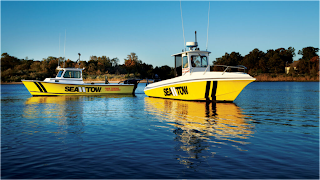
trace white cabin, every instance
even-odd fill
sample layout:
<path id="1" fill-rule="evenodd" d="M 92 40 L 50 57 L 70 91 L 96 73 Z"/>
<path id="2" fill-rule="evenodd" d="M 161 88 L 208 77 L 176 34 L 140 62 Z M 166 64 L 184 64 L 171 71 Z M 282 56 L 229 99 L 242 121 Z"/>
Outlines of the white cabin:
<path id="1" fill-rule="evenodd" d="M 82 70 L 83 72 L 84 68 L 65 68 L 57 67 L 57 71 L 58 69 L 59 71 L 56 77 L 54 78 L 47 78 L 43 81 L 48 82 L 62 83 L 79 84 L 84 84 L 82 74 Z"/>
<path id="2" fill-rule="evenodd" d="M 175 62 L 176 76 L 184 75 L 188 73 L 197 72 L 203 72 L 207 71 L 210 66 L 209 65 L 209 54 L 212 52 L 206 51 L 200 51 L 198 47 L 197 42 L 187 42 L 186 45 L 189 49 L 189 51 L 187 51 L 172 55 L 173 56 L 175 57 Z"/>

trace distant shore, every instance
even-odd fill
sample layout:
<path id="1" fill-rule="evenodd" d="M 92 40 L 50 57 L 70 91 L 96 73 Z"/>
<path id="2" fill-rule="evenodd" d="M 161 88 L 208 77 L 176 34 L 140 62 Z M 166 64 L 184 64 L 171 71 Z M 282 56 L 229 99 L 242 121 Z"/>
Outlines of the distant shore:
<path id="1" fill-rule="evenodd" d="M 320 82 L 320 77 L 313 78 L 305 77 L 271 77 L 257 76 L 255 82 Z M 13 84 L 24 84 L 21 82 L 0 82 L 0 85 Z M 104 81 L 88 81 L 84 80 L 85 83 L 104 83 Z M 144 79 L 139 82 L 141 83 L 147 83 L 147 81 L 148 80 Z M 119 81 L 109 81 L 109 83 L 119 83 Z M 149 80 L 148 83 L 153 82 Z"/>
<path id="2" fill-rule="evenodd" d="M 261 74 L 253 77 L 256 78 L 256 82 L 290 82 L 319 82 L 319 76 L 312 77 L 310 76 L 288 76 L 283 74 L 279 75 Z"/>
<path id="3" fill-rule="evenodd" d="M 319 76 L 313 76 L 315 77 L 307 76 L 290 76 L 283 74 L 276 75 L 268 74 L 260 74 L 256 76 L 253 77 L 257 79 L 256 80 L 255 82 L 319 82 Z M 84 82 L 87 83 L 92 83 L 90 82 L 99 83 L 104 83 L 106 82 L 102 79 L 94 79 L 88 78 L 90 79 L 84 79 Z M 111 79 L 110 78 L 109 83 L 118 83 L 121 81 L 127 80 L 124 78 L 122 79 Z M 21 82 L 1 82 L 1 84 L 24 84 Z M 139 82 L 143 83 L 147 83 L 147 80 L 148 79 L 143 79 Z M 149 83 L 151 81 L 149 80 L 148 80 Z"/>

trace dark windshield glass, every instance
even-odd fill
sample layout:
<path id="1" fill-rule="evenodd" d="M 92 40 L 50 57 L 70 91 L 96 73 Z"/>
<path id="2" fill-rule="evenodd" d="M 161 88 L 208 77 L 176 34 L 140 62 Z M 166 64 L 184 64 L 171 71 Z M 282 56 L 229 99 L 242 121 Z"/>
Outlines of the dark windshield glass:
<path id="1" fill-rule="evenodd" d="M 191 56 L 191 61 L 192 67 L 207 67 L 208 65 L 207 61 L 207 57 L 206 56 L 202 56 L 195 55 Z"/>
<path id="2" fill-rule="evenodd" d="M 63 72 L 61 69 L 58 73 L 57 77 L 61 77 Z"/>
<path id="3" fill-rule="evenodd" d="M 188 56 L 184 56 L 183 59 L 183 68 L 188 68 Z"/>
<path id="4" fill-rule="evenodd" d="M 66 72 L 63 77 L 66 78 L 81 78 L 81 72 L 79 71 L 66 71 Z"/>
<path id="5" fill-rule="evenodd" d="M 181 76 L 182 74 L 182 59 L 181 55 L 177 55 L 176 57 L 175 55 L 175 76 Z"/>

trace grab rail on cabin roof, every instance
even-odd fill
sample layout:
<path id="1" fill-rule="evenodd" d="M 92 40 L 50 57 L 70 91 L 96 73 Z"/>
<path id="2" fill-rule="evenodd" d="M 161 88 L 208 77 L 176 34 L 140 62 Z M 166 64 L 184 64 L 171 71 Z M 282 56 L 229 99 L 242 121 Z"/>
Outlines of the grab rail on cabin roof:
<path id="1" fill-rule="evenodd" d="M 214 65 L 211 67 L 216 67 L 214 66 L 219 67 L 224 67 L 225 68 L 222 74 L 222 75 L 229 70 L 229 72 L 232 68 L 233 69 L 243 70 L 243 73 L 245 73 L 245 71 L 247 68 L 246 67 L 242 65 L 234 66 L 220 65 Z"/>

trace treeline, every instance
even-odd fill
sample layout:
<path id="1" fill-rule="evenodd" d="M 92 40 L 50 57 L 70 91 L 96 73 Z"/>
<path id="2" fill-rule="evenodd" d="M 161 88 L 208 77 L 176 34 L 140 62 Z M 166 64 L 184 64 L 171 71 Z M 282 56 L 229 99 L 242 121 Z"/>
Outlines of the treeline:
<path id="1" fill-rule="evenodd" d="M 50 56 L 39 61 L 24 59 L 19 59 L 4 52 L 1 56 L 1 82 L 18 82 L 23 79 L 30 80 L 43 80 L 48 77 L 55 77 L 57 73 L 56 68 L 60 60 L 60 67 L 78 67 L 85 68 L 83 74 L 85 79 L 89 77 L 93 79 L 96 77 L 111 74 L 120 75 L 120 74 L 133 75 L 137 78 L 154 78 L 156 74 L 162 79 L 168 79 L 174 77 L 174 68 L 168 66 L 154 67 L 141 61 L 135 53 L 130 53 L 124 60 L 124 64 L 119 64 L 119 59 L 115 58 L 91 56 L 89 60 L 77 62 L 69 59 L 65 61 L 60 56 L 59 58 Z M 271 49 L 266 52 L 261 51 L 257 49 L 252 50 L 248 55 L 243 56 L 237 52 L 228 53 L 212 62 L 215 65 L 224 65 L 233 66 L 242 65 L 246 66 L 248 70 L 247 72 L 253 76 L 256 76 L 263 73 L 278 74 L 285 73 L 285 67 L 290 67 L 289 74 L 291 76 L 319 76 L 319 58 L 318 54 L 319 48 L 309 47 L 305 47 L 297 53 L 303 56 L 300 58 L 295 68 L 293 65 L 293 58 L 295 55 L 295 49 L 291 47 L 287 48 L 289 49 L 281 48 L 275 50 Z"/>
<path id="2" fill-rule="evenodd" d="M 292 47 L 287 48 L 289 49 L 281 48 L 275 50 L 271 49 L 266 52 L 261 51 L 257 48 L 253 50 L 248 54 L 243 57 L 242 55 L 237 52 L 227 53 L 223 56 L 219 58 L 216 58 L 216 61 L 212 61 L 214 65 L 226 65 L 231 66 L 242 65 L 248 68 L 248 73 L 254 76 L 263 73 L 271 73 L 276 74 L 281 73 L 285 73 L 285 67 L 290 67 L 289 75 L 299 75 L 318 76 L 319 70 L 319 58 L 318 54 L 319 48 L 310 47 L 306 47 L 298 51 L 298 55 L 302 55 L 297 64 L 295 68 L 293 65 L 293 58 L 295 55 L 295 49 Z"/>
<path id="3" fill-rule="evenodd" d="M 7 53 L 3 53 L 1 56 L 1 82 L 18 82 L 23 79 L 30 80 L 43 80 L 48 77 L 55 77 L 57 73 L 56 68 L 58 65 L 58 61 L 60 61 L 60 67 L 75 67 L 86 68 L 83 72 L 84 78 L 104 75 L 111 74 L 117 74 L 115 75 L 124 74 L 134 74 L 135 77 L 143 79 L 146 78 L 153 78 L 156 74 L 163 79 L 173 78 L 174 69 L 168 66 L 154 67 L 152 65 L 144 63 L 138 59 L 138 56 L 134 53 L 129 54 L 125 60 L 125 64 L 119 64 L 119 58 L 110 58 L 105 56 L 99 57 L 95 56 L 91 56 L 88 61 L 83 61 L 77 62 L 69 59 L 65 61 L 61 56 L 60 58 L 49 56 L 48 58 L 44 58 L 42 61 L 38 61 L 25 59 L 19 59 L 13 56 L 11 56 Z"/>

